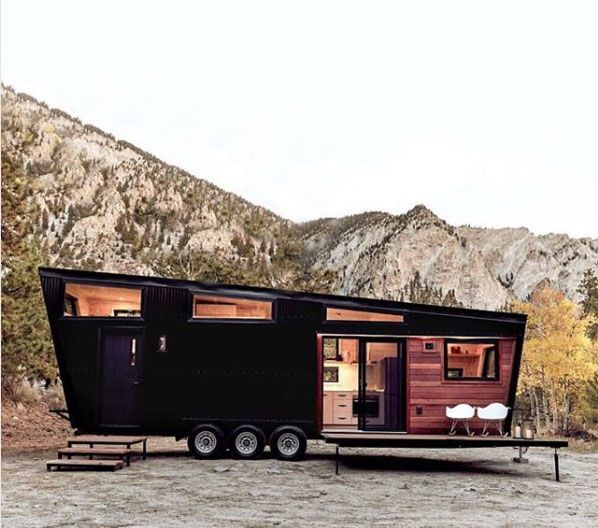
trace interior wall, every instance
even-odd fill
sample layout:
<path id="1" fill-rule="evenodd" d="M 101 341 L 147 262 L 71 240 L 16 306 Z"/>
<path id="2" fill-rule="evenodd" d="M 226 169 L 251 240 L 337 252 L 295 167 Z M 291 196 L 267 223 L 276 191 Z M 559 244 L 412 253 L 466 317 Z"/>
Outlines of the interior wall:
<path id="1" fill-rule="evenodd" d="M 124 310 L 141 311 L 141 289 L 124 288 L 100 286 L 72 283 L 65 284 L 65 294 L 74 297 L 76 300 L 80 316 L 113 316 L 115 310 Z"/>

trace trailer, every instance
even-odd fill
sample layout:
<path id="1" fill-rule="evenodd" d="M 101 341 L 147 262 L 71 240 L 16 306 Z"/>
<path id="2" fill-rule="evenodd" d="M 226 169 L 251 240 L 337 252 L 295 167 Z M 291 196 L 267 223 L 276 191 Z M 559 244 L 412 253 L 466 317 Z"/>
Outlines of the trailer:
<path id="1" fill-rule="evenodd" d="M 226 449 L 239 458 L 258 458 L 267 445 L 279 459 L 294 460 L 304 456 L 308 439 L 319 439 L 345 446 L 409 445 L 409 440 L 437 445 L 456 446 L 446 408 L 464 403 L 476 408 L 499 402 L 510 409 L 502 426 L 509 441 L 526 320 L 526 315 L 233 285 L 77 270 L 39 268 L 43 294 L 72 428 L 84 434 L 161 435 L 188 439 L 189 450 L 198 458 L 219 457 Z M 465 424 L 478 445 L 496 445 L 499 435 L 482 436 L 484 421 L 475 416 Z"/>

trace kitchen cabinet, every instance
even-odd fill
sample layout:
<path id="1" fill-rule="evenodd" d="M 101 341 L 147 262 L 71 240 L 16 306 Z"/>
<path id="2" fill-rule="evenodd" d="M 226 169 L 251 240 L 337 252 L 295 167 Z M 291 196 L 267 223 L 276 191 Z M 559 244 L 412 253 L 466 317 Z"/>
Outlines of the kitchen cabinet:
<path id="1" fill-rule="evenodd" d="M 357 426 L 357 416 L 353 416 L 353 399 L 357 397 L 357 392 L 345 391 L 328 391 L 324 392 L 323 403 L 323 421 L 324 425 L 333 425 L 337 426 L 344 425 Z"/>

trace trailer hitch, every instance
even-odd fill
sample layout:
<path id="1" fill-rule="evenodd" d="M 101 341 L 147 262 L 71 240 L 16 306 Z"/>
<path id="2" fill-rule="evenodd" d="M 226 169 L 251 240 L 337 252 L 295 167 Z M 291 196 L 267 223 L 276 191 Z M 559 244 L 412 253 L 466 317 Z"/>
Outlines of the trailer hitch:
<path id="1" fill-rule="evenodd" d="M 57 415 L 65 420 L 70 421 L 69 413 L 68 409 L 61 408 L 58 408 L 54 409 L 50 409 L 50 413 L 51 412 Z"/>

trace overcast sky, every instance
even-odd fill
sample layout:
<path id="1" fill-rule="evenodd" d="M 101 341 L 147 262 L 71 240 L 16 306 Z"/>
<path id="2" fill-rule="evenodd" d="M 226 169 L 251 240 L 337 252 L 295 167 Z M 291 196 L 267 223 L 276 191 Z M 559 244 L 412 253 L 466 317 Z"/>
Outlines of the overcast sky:
<path id="1" fill-rule="evenodd" d="M 302 220 L 377 210 L 401 213 L 421 202 L 450 223 L 489 226 L 526 226 L 538 233 L 564 232 L 577 236 L 598 236 L 598 6 L 597 2 L 388 2 L 251 2 L 2 0 L 2 81 L 64 110 L 193 173 L 288 218 Z"/>

